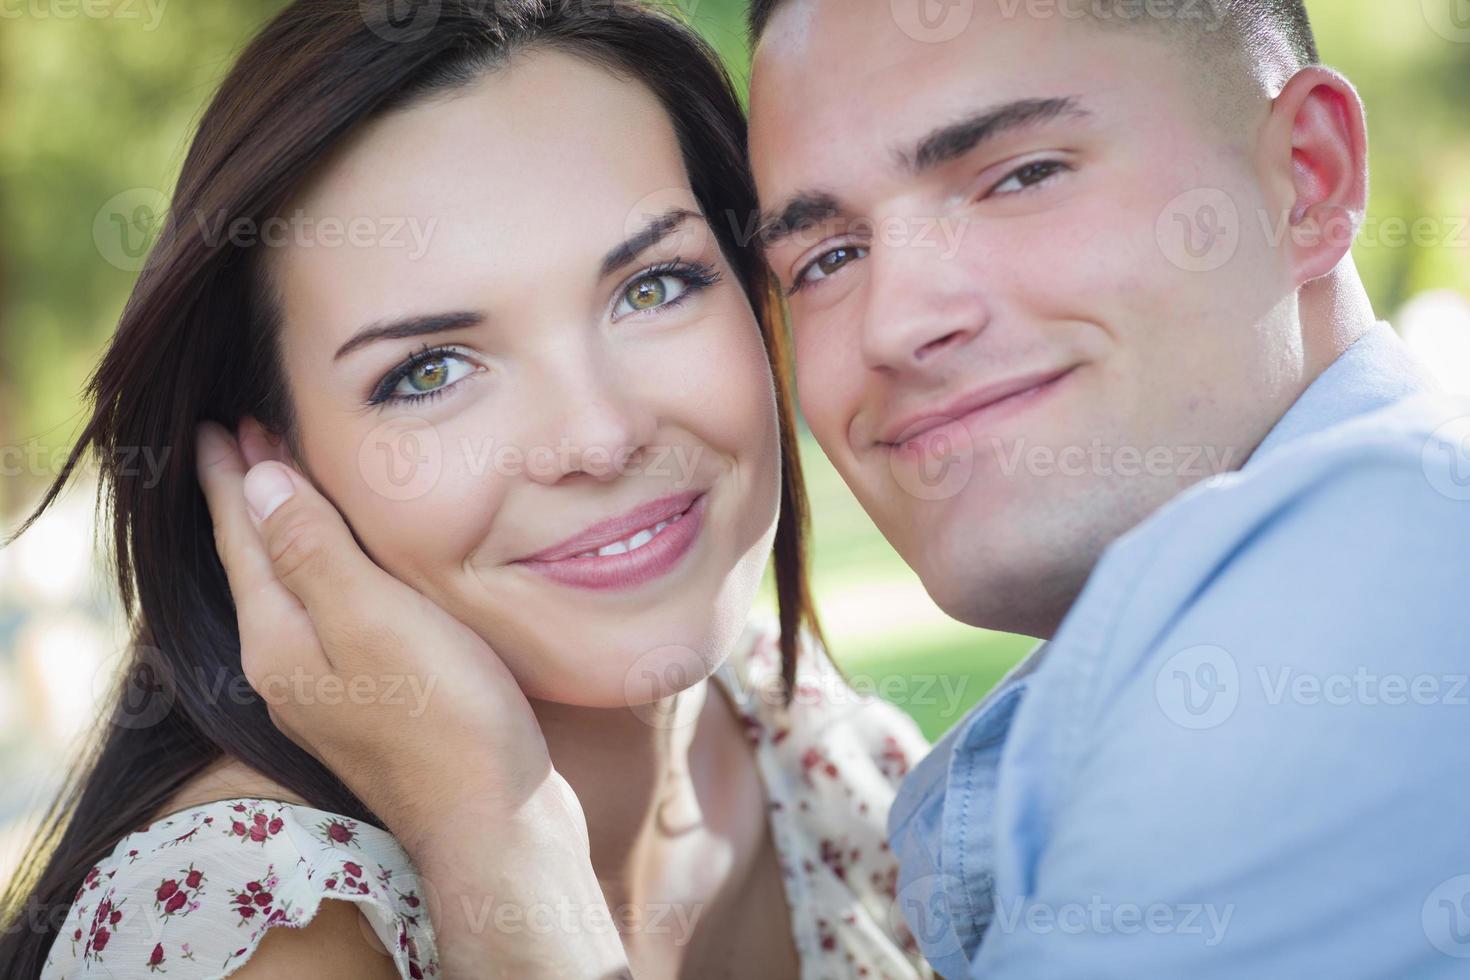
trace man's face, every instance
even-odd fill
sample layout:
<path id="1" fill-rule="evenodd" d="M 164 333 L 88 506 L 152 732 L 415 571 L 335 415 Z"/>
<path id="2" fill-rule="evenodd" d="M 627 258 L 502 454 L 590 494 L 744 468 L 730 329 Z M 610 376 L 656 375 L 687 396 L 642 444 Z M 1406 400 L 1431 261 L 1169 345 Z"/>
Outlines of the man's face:
<path id="1" fill-rule="evenodd" d="M 1254 108 L 1227 110 L 1182 43 L 1159 32 L 1026 14 L 1027 6 L 978 2 L 965 30 L 942 41 L 896 14 L 891 0 L 790 0 L 774 15 L 756 53 L 751 100 L 753 161 L 767 223 L 768 258 L 788 298 L 802 408 L 815 436 L 868 512 L 948 614 L 974 625 L 1050 636 L 1106 545 L 1189 484 L 1240 465 L 1296 397 L 1302 356 L 1290 270 L 1272 239 L 1293 192 L 1264 162 L 1255 135 L 1270 106 L 1263 94 Z"/>

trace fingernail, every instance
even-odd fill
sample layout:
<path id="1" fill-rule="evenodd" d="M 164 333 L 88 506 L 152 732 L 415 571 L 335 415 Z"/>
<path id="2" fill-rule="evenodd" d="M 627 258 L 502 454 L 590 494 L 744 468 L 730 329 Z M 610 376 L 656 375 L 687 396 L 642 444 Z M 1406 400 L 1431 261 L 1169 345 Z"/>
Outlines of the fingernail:
<path id="1" fill-rule="evenodd" d="M 249 509 L 257 522 L 263 522 L 283 503 L 294 494 L 294 485 L 284 468 L 278 464 L 262 463 L 252 468 L 246 475 L 244 481 L 244 492 Z"/>

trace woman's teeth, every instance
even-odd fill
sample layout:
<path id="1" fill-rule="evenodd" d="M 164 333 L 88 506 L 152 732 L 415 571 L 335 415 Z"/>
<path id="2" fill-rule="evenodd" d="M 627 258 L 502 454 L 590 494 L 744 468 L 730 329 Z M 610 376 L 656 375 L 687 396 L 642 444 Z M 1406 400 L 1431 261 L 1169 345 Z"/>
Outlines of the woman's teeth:
<path id="1" fill-rule="evenodd" d="M 667 527 L 680 520 L 685 515 L 681 513 L 667 521 L 660 522 L 652 527 L 641 530 L 628 538 L 606 545 L 594 551 L 589 551 L 573 556 L 577 559 L 600 557 L 622 554 L 641 548 L 650 542 Z"/>

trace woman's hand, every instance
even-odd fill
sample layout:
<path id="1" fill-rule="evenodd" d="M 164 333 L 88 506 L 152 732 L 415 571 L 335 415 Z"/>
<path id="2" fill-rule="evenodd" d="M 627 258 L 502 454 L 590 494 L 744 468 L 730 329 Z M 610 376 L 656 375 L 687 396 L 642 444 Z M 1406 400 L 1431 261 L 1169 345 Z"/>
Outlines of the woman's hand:
<path id="1" fill-rule="evenodd" d="M 484 905 L 562 900 L 586 905 L 603 901 L 590 865 L 585 819 L 573 793 L 553 768 L 535 715 L 509 670 L 477 634 L 367 558 L 335 507 L 291 466 L 254 420 L 244 421 L 238 444 L 222 426 L 206 422 L 198 428 L 197 465 L 237 612 L 244 676 L 267 703 L 274 724 L 341 778 L 389 826 L 447 910 L 466 913 L 433 916 L 446 975 L 614 976 L 627 971 L 621 942 L 613 936 L 506 936 L 485 928 Z"/>

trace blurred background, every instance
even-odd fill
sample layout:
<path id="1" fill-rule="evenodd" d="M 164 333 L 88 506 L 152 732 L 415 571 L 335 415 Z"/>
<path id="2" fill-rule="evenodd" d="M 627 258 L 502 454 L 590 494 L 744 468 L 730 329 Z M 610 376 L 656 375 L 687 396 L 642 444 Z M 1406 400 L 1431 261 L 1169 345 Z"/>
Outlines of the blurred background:
<path id="1" fill-rule="evenodd" d="M 84 416 L 77 396 L 110 334 L 141 262 L 128 230 L 147 225 L 172 185 L 197 116 L 240 47 L 285 0 L 0 0 L 0 528 L 12 530 L 59 469 Z M 1324 59 L 1356 81 L 1367 105 L 1372 139 L 1372 208 L 1355 255 L 1379 314 L 1391 320 L 1451 389 L 1470 391 L 1470 0 L 1309 0 Z M 111 583 L 93 542 L 93 482 L 83 478 L 48 516 L 0 557 L 0 878 L 9 872 L 28 827 L 96 711 L 125 648 Z M 809 437 L 804 445 L 815 523 L 814 583 L 834 656 L 854 680 L 935 676 L 937 684 L 898 683 L 877 688 L 912 713 L 932 739 L 949 727 L 1035 642 L 1027 638 L 971 630 L 946 619 L 865 517 Z M 681 0 L 686 14 L 712 40 L 742 83 L 747 73 L 742 0 Z"/>

